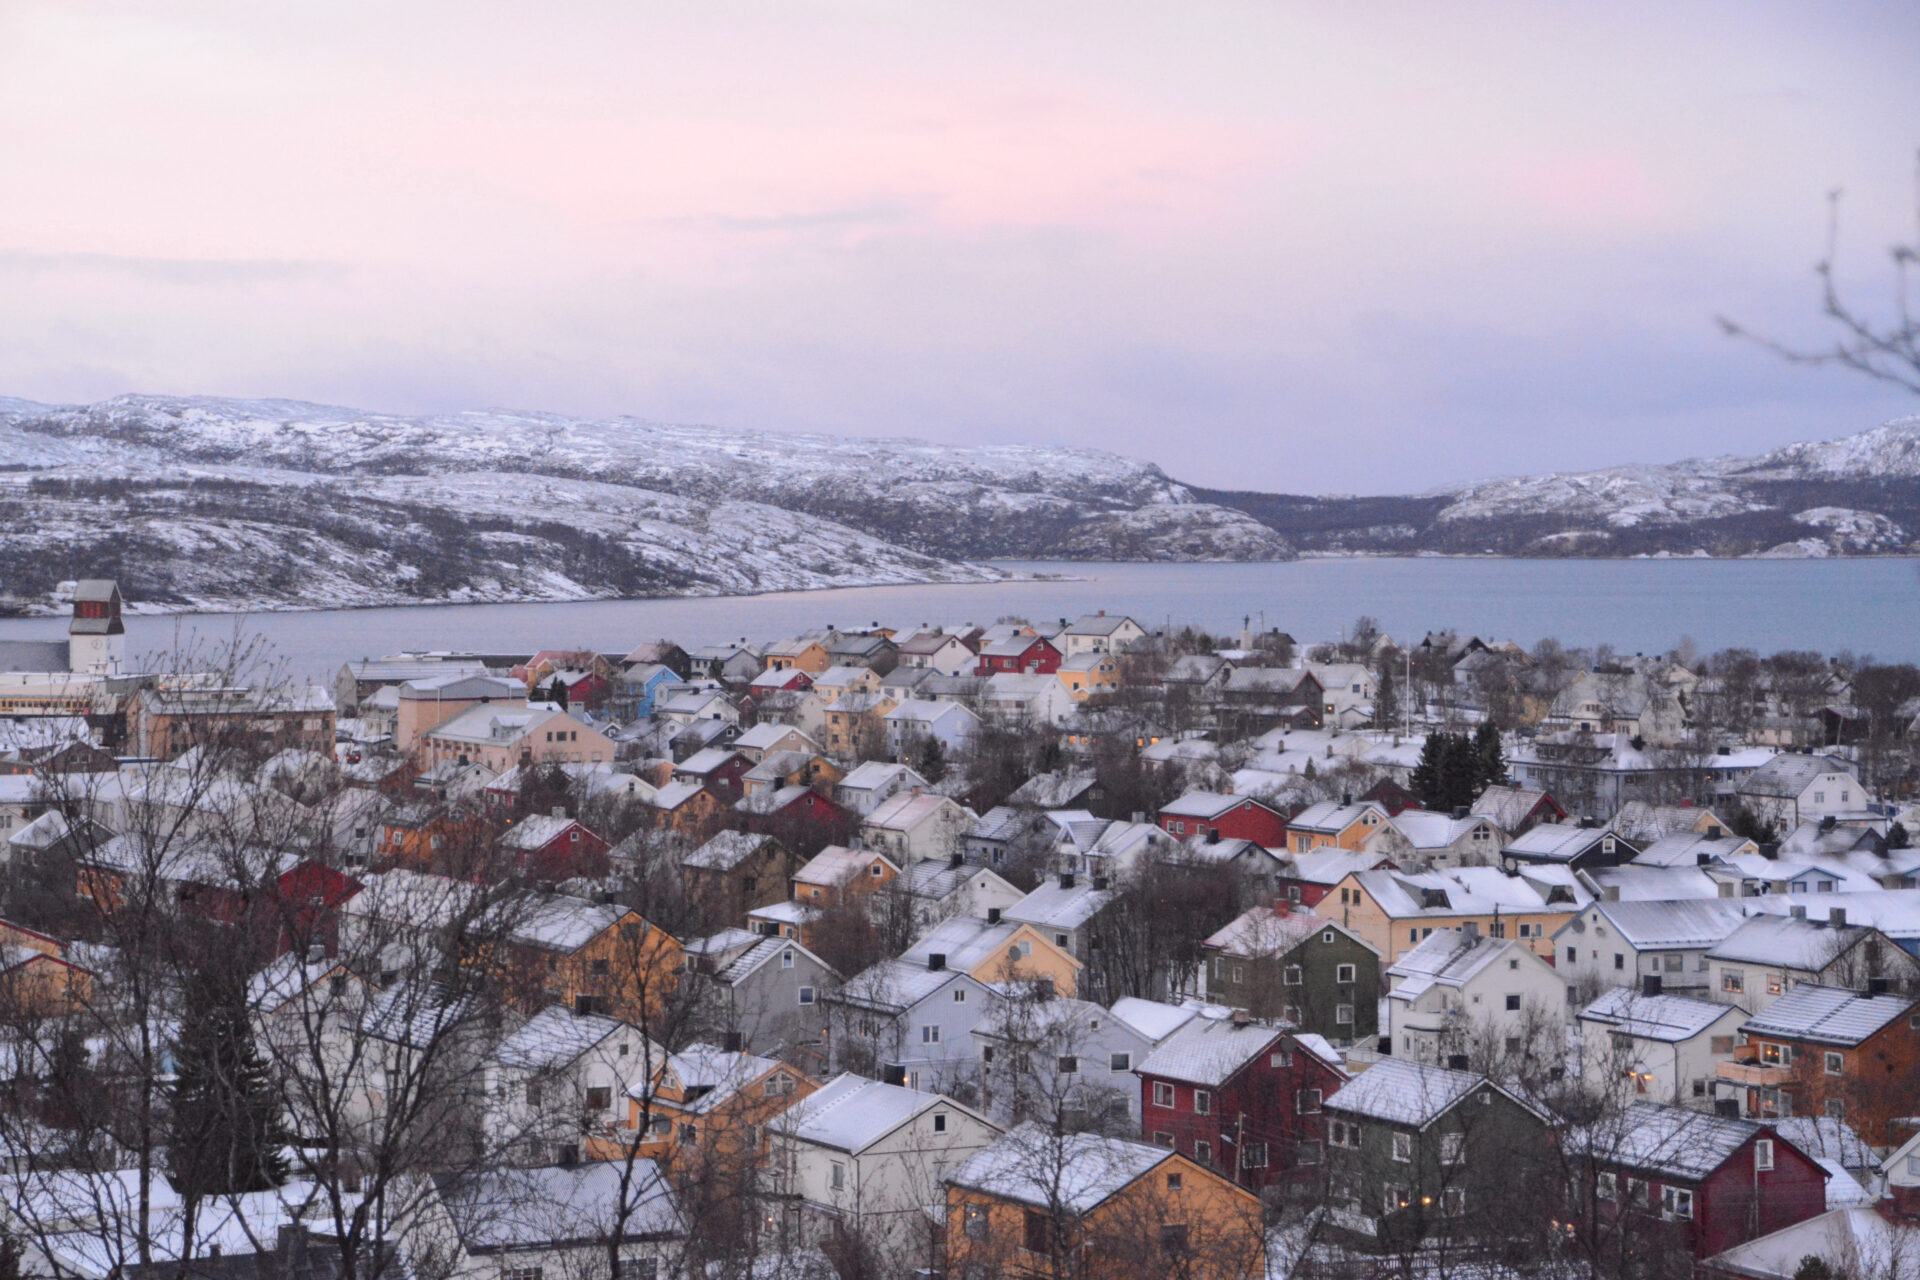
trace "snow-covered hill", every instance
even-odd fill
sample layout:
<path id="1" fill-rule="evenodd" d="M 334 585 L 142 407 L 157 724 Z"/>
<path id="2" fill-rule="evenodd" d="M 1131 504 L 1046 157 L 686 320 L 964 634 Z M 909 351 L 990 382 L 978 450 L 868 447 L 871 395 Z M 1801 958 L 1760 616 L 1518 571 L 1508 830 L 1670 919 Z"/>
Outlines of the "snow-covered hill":
<path id="1" fill-rule="evenodd" d="M 864 440 L 497 412 L 414 418 L 293 402 L 126 396 L 92 405 L 50 407 L 0 400 L 0 597 L 33 598 L 61 577 L 111 570 L 140 585 L 142 599 L 193 608 L 385 603 L 425 599 L 494 600 L 764 591 L 899 582 L 994 580 L 1001 572 L 973 562 L 988 558 L 1276 559 L 1292 554 L 1284 538 L 1241 510 L 1202 502 L 1151 465 L 1100 451 L 1024 446 L 945 447 L 910 440 Z"/>

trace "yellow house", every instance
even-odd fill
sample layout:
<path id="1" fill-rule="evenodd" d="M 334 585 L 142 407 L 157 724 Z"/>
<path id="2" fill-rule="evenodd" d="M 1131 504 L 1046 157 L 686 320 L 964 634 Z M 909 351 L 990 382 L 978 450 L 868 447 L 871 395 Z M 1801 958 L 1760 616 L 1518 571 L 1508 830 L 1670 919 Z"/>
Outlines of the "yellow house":
<path id="1" fill-rule="evenodd" d="M 791 1065 L 768 1058 L 697 1043 L 667 1057 L 656 1069 L 650 1087 L 636 1085 L 627 1100 L 628 1114 L 624 1128 L 589 1147 L 589 1159 L 621 1159 L 630 1153 L 662 1161 L 686 1175 L 694 1172 L 736 1174 L 759 1162 L 764 1149 L 761 1125 L 819 1087 L 819 1082 Z"/>
<path id="2" fill-rule="evenodd" d="M 643 1028 L 656 1026 L 683 968 L 681 943 L 630 908 L 553 893 L 526 892 L 506 898 L 494 907 L 492 921 L 501 934 L 480 959 L 501 982 L 509 1002 L 528 1013 L 553 1004 L 617 1017 Z"/>
<path id="3" fill-rule="evenodd" d="M 930 968 L 939 967 L 965 973 L 983 983 L 1050 980 L 1057 995 L 1074 997 L 1082 963 L 1031 925 L 1001 920 L 998 909 L 990 909 L 986 919 L 968 916 L 951 918 L 932 928 L 899 957 L 903 963 Z"/>
<path id="4" fill-rule="evenodd" d="M 1120 688 L 1118 661 L 1109 653 L 1096 652 L 1076 655 L 1061 662 L 1056 674 L 1075 702 L 1082 702 L 1091 696 L 1109 694 Z"/>
<path id="5" fill-rule="evenodd" d="M 1370 802 L 1347 804 L 1328 801 L 1314 804 L 1294 816 L 1287 824 L 1288 846 L 1296 854 L 1319 848 L 1332 847 L 1354 852 L 1362 851 L 1368 838 L 1387 824 L 1389 816 L 1384 808 Z"/>
<path id="6" fill-rule="evenodd" d="M 775 643 L 768 648 L 765 655 L 765 670 L 797 670 L 812 675 L 826 671 L 832 664 L 831 656 L 825 646 L 817 640 L 801 637 Z"/>
<path id="7" fill-rule="evenodd" d="M 1382 870 L 1351 872 L 1313 906 L 1314 913 L 1339 923 L 1362 938 L 1390 964 L 1436 930 L 1476 923 L 1484 937 L 1519 939 L 1544 960 L 1553 958 L 1551 937 L 1592 899 L 1562 868 L 1543 868 L 1536 874 L 1510 874 L 1493 867 L 1465 867 L 1416 873 Z"/>

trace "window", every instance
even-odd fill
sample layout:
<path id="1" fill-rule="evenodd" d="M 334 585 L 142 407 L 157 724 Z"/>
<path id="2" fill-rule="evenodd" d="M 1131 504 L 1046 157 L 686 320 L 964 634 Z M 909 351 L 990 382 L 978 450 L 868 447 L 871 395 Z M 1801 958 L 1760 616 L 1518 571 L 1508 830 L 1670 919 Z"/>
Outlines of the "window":
<path id="1" fill-rule="evenodd" d="M 1177 1172 L 1166 1174 L 1166 1189 L 1170 1191 L 1178 1191 L 1183 1189 L 1183 1175 Z"/>
<path id="2" fill-rule="evenodd" d="M 844 1163 L 836 1161 L 831 1163 L 830 1174 L 830 1187 L 834 1190 L 843 1190 L 845 1186 L 845 1179 L 846 1167 Z"/>
<path id="3" fill-rule="evenodd" d="M 1211 1144 L 1204 1140 L 1196 1140 L 1194 1144 L 1194 1153 L 1193 1157 L 1196 1162 L 1204 1166 L 1210 1166 L 1212 1162 L 1211 1153 Z"/>
<path id="4" fill-rule="evenodd" d="M 1162 1251 L 1169 1254 L 1182 1255 L 1188 1251 L 1188 1229 L 1186 1224 L 1171 1223 L 1160 1226 L 1159 1241 Z"/>
<path id="5" fill-rule="evenodd" d="M 1354 1006 L 1350 1004 L 1340 1004 L 1335 1007 L 1335 1021 L 1337 1025 L 1352 1025 L 1354 1021 Z"/>
<path id="6" fill-rule="evenodd" d="M 1441 1200 L 1441 1210 L 1444 1216 L 1459 1217 L 1465 1214 L 1465 1189 L 1460 1187 L 1448 1187 L 1443 1190 Z"/>
<path id="7" fill-rule="evenodd" d="M 1617 952 L 1613 954 L 1613 966 L 1616 971 L 1624 970 L 1624 955 Z"/>
<path id="8" fill-rule="evenodd" d="M 990 1064 L 996 1060 L 996 1051 L 995 1047 L 989 1045 L 982 1048 L 982 1062 Z"/>
<path id="9" fill-rule="evenodd" d="M 1334 942 L 1335 938 L 1335 933 L 1331 930 L 1323 931 L 1322 938 L 1323 943 L 1330 944 Z M 1358 901 L 1358 895 L 1356 891 L 1355 897 Z"/>
<path id="10" fill-rule="evenodd" d="M 611 1089 L 607 1087 L 592 1087 L 587 1090 L 586 1097 L 586 1105 L 590 1111 L 603 1111 L 611 1105 Z"/>
<path id="11" fill-rule="evenodd" d="M 1755 1141 L 1754 1162 L 1756 1170 L 1769 1171 L 1774 1168 L 1774 1145 L 1772 1139 L 1759 1139 Z"/>
<path id="12" fill-rule="evenodd" d="M 526 1083 L 525 1092 L 527 1105 L 537 1107 L 541 1105 L 542 1093 L 541 1082 L 537 1080 L 532 1080 Z"/>
<path id="13" fill-rule="evenodd" d="M 983 1239 L 987 1237 L 988 1217 L 985 1206 L 969 1203 L 963 1208 L 963 1229 L 966 1236 L 973 1239 Z"/>
<path id="14" fill-rule="evenodd" d="M 1258 1169 L 1267 1167 L 1267 1148 L 1265 1143 L 1256 1143 L 1248 1142 L 1241 1147 L 1241 1168 L 1246 1169 Z"/>
<path id="15" fill-rule="evenodd" d="M 935 1112 L 932 1117 L 932 1132 L 937 1133 L 946 1133 L 948 1127 L 947 1122 L 949 1117 L 943 1112 Z"/>
<path id="16" fill-rule="evenodd" d="M 1235 964 L 1231 970 L 1231 981 L 1236 984 L 1245 982 L 1245 971 L 1243 965 Z"/>
<path id="17" fill-rule="evenodd" d="M 1691 1190 L 1669 1186 L 1663 1186 L 1661 1192 L 1661 1211 L 1663 1217 L 1672 1220 L 1691 1220 L 1693 1216 L 1693 1194 Z"/>
<path id="18" fill-rule="evenodd" d="M 1410 1133 L 1396 1132 L 1392 1134 L 1392 1159 L 1397 1162 L 1411 1162 L 1413 1151 L 1413 1137 Z"/>
<path id="19" fill-rule="evenodd" d="M 1827 1116 L 1832 1118 L 1841 1119 L 1845 1118 L 1845 1100 L 1840 1098 L 1832 1098 L 1826 1100 L 1824 1104 L 1824 1111 Z"/>
<path id="20" fill-rule="evenodd" d="M 1050 1252 L 1053 1236 L 1053 1223 L 1046 1214 L 1029 1210 L 1025 1212 L 1023 1246 L 1027 1252 L 1044 1255 Z"/>
<path id="21" fill-rule="evenodd" d="M 603 958 L 592 960 L 590 967 L 591 973 L 596 976 L 606 976 L 609 972 L 609 961 Z"/>
<path id="22" fill-rule="evenodd" d="M 1785 987 L 1784 976 L 1777 972 L 1768 972 L 1766 976 L 1766 985 L 1767 993 L 1771 995 L 1779 995 L 1784 993 Z"/>
<path id="23" fill-rule="evenodd" d="M 512 1267 L 503 1269 L 503 1280 L 543 1280 L 544 1271 L 542 1267 L 534 1266 L 532 1267 Z"/>
<path id="24" fill-rule="evenodd" d="M 1407 1188 L 1402 1185 L 1389 1183 L 1383 1189 L 1383 1212 L 1390 1214 L 1406 1208 L 1410 1203 L 1410 1197 Z"/>
<path id="25" fill-rule="evenodd" d="M 1315 1166 L 1320 1164 L 1323 1158 L 1322 1145 L 1319 1141 L 1305 1140 L 1296 1144 L 1296 1164 L 1303 1166 Z"/>
<path id="26" fill-rule="evenodd" d="M 793 1078 L 784 1074 L 775 1074 L 768 1077 L 763 1083 L 762 1088 L 763 1096 L 776 1097 L 791 1095 L 795 1089 L 795 1082 Z"/>
<path id="27" fill-rule="evenodd" d="M 1173 1084 L 1156 1082 L 1153 1086 L 1153 1105 L 1165 1108 L 1172 1108 L 1175 1104 L 1175 1092 Z"/>
<path id="28" fill-rule="evenodd" d="M 1760 1062 L 1765 1065 L 1786 1065 L 1789 1060 L 1781 1045 L 1763 1042 L 1758 1047 L 1758 1054 Z"/>
<path id="29" fill-rule="evenodd" d="M 1318 1089 L 1304 1089 L 1296 1092 L 1296 1114 L 1316 1114 L 1320 1112 L 1322 1100 L 1322 1091 Z"/>
<path id="30" fill-rule="evenodd" d="M 793 951 L 789 949 L 783 952 L 781 964 L 782 968 L 794 968 L 795 958 Z"/>
<path id="31" fill-rule="evenodd" d="M 1516 1011 L 1520 1009 L 1521 1005 L 1521 997 L 1517 994 L 1511 993 L 1506 995 L 1505 1000 L 1505 1009 L 1509 1011 Z"/>
<path id="32" fill-rule="evenodd" d="M 958 1003 L 966 1003 L 967 991 L 963 988 L 957 988 L 952 992 L 953 1002 Z"/>
<path id="33" fill-rule="evenodd" d="M 1351 964 L 1343 964 L 1336 967 L 1336 982 L 1340 984 L 1350 984 L 1356 981 L 1356 966 Z"/>
<path id="34" fill-rule="evenodd" d="M 940 1036 L 941 1028 L 937 1025 L 930 1024 L 921 1026 L 920 1043 L 929 1045 L 940 1043 Z"/>
<path id="35" fill-rule="evenodd" d="M 1722 974 L 1721 989 L 1724 994 L 1742 994 L 1744 990 L 1744 974 L 1742 970 L 1734 969 L 1723 969 Z"/>
<path id="36" fill-rule="evenodd" d="M 1290 1049 L 1282 1048 L 1270 1054 L 1269 1063 L 1270 1068 L 1275 1070 L 1289 1068 L 1291 1061 Z"/>
<path id="37" fill-rule="evenodd" d="M 1351 1149 L 1357 1149 L 1361 1146 L 1362 1134 L 1361 1127 L 1349 1121 L 1336 1118 L 1329 1122 L 1328 1137 L 1329 1145 Z"/>
<path id="38" fill-rule="evenodd" d="M 1573 947 L 1566 948 L 1566 962 L 1571 965 L 1577 962 L 1577 949 Z"/>
<path id="39" fill-rule="evenodd" d="M 1826 1074 L 1837 1076 L 1843 1074 L 1844 1066 L 1844 1058 L 1842 1053 L 1829 1051 L 1824 1054 L 1824 1069 Z"/>
<path id="40" fill-rule="evenodd" d="M 1284 985 L 1302 985 L 1303 981 L 1302 967 L 1298 965 L 1289 965 L 1284 968 Z"/>
<path id="41" fill-rule="evenodd" d="M 803 986 L 798 989 L 798 1003 L 803 1006 L 815 1003 L 816 993 L 815 988 L 811 986 Z"/>
<path id="42" fill-rule="evenodd" d="M 1206 1115 L 1211 1113 L 1211 1100 L 1209 1091 L 1196 1089 L 1193 1093 L 1193 1109 L 1195 1114 Z"/>
<path id="43" fill-rule="evenodd" d="M 1612 1201 L 1617 1197 L 1616 1175 L 1609 1171 L 1603 1171 L 1596 1174 L 1596 1197 L 1601 1200 Z"/>
<path id="44" fill-rule="evenodd" d="M 1109 1067 L 1110 1072 L 1129 1072 L 1131 1068 L 1131 1052 L 1116 1052 L 1110 1054 Z"/>
<path id="45" fill-rule="evenodd" d="M 1717 1035 L 1710 1038 L 1710 1052 L 1714 1055 L 1731 1055 L 1734 1047 L 1734 1038 L 1730 1035 Z"/>
<path id="46" fill-rule="evenodd" d="M 1079 1059 L 1077 1055 L 1063 1055 L 1058 1057 L 1056 1065 L 1057 1074 L 1067 1075 L 1079 1073 Z"/>
<path id="47" fill-rule="evenodd" d="M 1171 1150 L 1175 1148 L 1175 1142 L 1172 1134 L 1162 1131 L 1155 1131 L 1153 1135 L 1153 1143 Z"/>

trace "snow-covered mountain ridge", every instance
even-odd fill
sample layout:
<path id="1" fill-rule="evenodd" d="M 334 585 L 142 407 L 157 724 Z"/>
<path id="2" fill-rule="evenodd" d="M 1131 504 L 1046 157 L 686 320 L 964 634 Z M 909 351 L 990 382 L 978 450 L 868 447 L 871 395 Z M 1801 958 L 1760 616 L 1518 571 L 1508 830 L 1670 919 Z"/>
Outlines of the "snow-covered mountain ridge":
<path id="1" fill-rule="evenodd" d="M 31 600 L 61 577 L 115 571 L 151 601 L 196 608 L 729 593 L 904 582 L 993 580 L 1001 571 L 972 562 L 990 557 L 1252 561 L 1292 555 L 1286 539 L 1243 511 L 1202 501 L 1151 465 L 1100 451 L 1032 446 L 949 447 L 908 440 L 863 440 L 504 412 L 411 417 L 292 402 L 127 396 L 87 406 L 44 406 L 0 400 L 0 596 Z"/>

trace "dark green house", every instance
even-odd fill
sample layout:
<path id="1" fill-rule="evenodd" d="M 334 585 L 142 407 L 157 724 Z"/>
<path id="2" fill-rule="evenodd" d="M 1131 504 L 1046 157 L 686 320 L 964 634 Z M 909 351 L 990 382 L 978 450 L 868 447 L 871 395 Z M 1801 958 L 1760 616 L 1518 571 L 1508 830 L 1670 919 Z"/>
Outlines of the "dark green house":
<path id="1" fill-rule="evenodd" d="M 1337 923 L 1308 912 L 1256 907 L 1243 914 L 1205 940 L 1207 996 L 1211 1002 L 1248 1011 L 1259 1021 L 1284 1021 L 1303 1032 L 1318 1034 L 1339 1046 L 1378 1034 L 1378 1005 L 1382 990 L 1379 954 L 1358 936 Z"/>
<path id="2" fill-rule="evenodd" d="M 1559 1184 L 1547 1176 L 1551 1149 L 1550 1118 L 1545 1111 L 1479 1074 L 1390 1059 L 1380 1061 L 1324 1100 L 1329 1184 L 1328 1223 L 1360 1247 L 1392 1250 L 1433 1241 L 1490 1241 L 1502 1237 L 1509 1224 L 1528 1215 L 1520 1200 L 1529 1186 Z"/>

